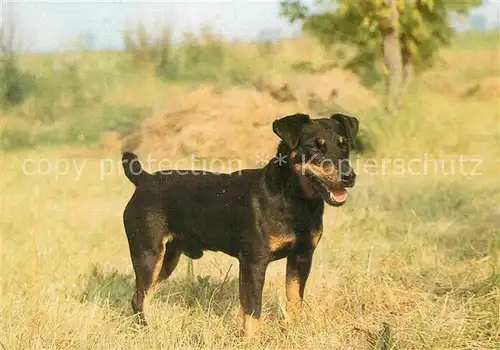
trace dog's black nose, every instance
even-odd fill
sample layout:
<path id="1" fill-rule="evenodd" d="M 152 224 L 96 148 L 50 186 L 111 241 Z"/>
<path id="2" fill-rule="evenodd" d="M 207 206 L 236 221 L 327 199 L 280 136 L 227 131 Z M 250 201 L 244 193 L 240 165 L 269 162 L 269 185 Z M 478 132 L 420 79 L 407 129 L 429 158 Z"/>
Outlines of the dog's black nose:
<path id="1" fill-rule="evenodd" d="M 346 187 L 351 187 L 354 185 L 355 181 L 356 175 L 352 169 L 349 169 L 346 173 L 342 173 L 341 178 L 342 184 Z"/>

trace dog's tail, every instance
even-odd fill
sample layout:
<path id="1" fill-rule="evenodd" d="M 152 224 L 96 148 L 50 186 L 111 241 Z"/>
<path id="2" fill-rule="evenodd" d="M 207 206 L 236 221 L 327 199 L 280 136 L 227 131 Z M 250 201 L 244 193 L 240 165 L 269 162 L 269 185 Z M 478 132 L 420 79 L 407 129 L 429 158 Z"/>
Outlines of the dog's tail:
<path id="1" fill-rule="evenodd" d="M 134 185 L 139 186 L 143 178 L 150 176 L 150 174 L 142 168 L 142 166 L 138 158 L 134 153 L 128 152 L 124 152 L 122 156 L 122 163 L 125 175 Z"/>

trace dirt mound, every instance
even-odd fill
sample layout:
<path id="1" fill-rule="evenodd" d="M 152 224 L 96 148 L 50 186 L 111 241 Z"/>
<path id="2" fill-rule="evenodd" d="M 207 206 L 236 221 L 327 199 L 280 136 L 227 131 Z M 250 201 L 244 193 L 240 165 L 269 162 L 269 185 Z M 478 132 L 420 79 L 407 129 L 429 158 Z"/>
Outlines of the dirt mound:
<path id="1" fill-rule="evenodd" d="M 114 131 L 107 131 L 109 132 L 105 132 L 101 133 L 100 138 L 100 142 L 101 146 L 104 150 L 109 152 L 112 153 L 116 153 L 120 152 L 122 145 L 121 133 Z"/>
<path id="2" fill-rule="evenodd" d="M 273 121 L 285 114 L 290 114 L 299 111 L 311 112 L 298 102 L 283 104 L 278 103 L 270 96 L 253 89 L 234 87 L 221 93 L 213 86 L 206 86 L 192 92 L 173 103 L 169 104 L 166 111 L 160 115 L 152 117 L 144 121 L 140 129 L 141 141 L 137 152 L 146 153 L 159 158 L 167 157 L 176 158 L 195 156 L 199 159 L 214 157 L 221 159 L 239 159 L 250 164 L 264 153 L 267 158 L 272 155 L 278 142 L 277 136 L 272 133 L 270 126 Z"/>
<path id="3" fill-rule="evenodd" d="M 309 105 L 320 104 L 326 105 L 335 104 L 353 112 L 376 106 L 377 100 L 372 91 L 362 87 L 357 76 L 353 73 L 344 71 L 340 69 L 333 69 L 324 73 L 304 74 L 297 75 L 290 79 L 286 79 L 280 76 L 271 76 L 263 85 L 262 90 L 267 90 L 272 94 L 270 95 L 287 93 L 287 98 L 283 101 L 297 100 Z"/>
<path id="4" fill-rule="evenodd" d="M 191 158 L 203 159 L 215 157 L 222 160 L 238 159 L 248 166 L 258 166 L 262 165 L 259 161 L 263 159 L 270 159 L 274 154 L 279 141 L 277 136 L 271 131 L 271 125 L 274 120 L 287 115 L 300 112 L 315 115 L 319 108 L 335 103 L 359 112 L 361 107 L 371 107 L 377 103 L 373 94 L 359 85 L 356 76 L 338 71 L 333 71 L 328 73 L 312 75 L 303 75 L 287 80 L 275 77 L 256 82 L 253 88 L 234 87 L 222 91 L 211 85 L 201 87 L 172 101 L 163 112 L 144 121 L 137 133 L 124 139 L 124 148 L 132 149 L 141 154 L 148 154 L 154 158 L 162 159 L 166 157 L 170 159 Z"/>
<path id="5" fill-rule="evenodd" d="M 486 101 L 494 100 L 497 101 L 500 99 L 500 77 L 496 76 L 493 77 L 485 78 L 480 81 L 469 86 L 463 95 L 466 97 L 476 96 L 479 99 Z"/>

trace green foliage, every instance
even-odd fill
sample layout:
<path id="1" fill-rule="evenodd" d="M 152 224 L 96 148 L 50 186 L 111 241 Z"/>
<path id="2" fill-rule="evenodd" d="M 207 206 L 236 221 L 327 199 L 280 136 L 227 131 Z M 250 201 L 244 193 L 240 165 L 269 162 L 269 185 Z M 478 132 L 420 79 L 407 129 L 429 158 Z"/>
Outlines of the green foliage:
<path id="1" fill-rule="evenodd" d="M 221 40 L 214 35 L 208 26 L 202 26 L 200 36 L 189 33 L 185 34 L 181 45 L 175 48 L 172 46 L 170 31 L 166 29 L 162 30 L 159 35 L 147 31 L 144 26 L 140 25 L 135 29 L 135 34 L 129 30 L 124 31 L 124 42 L 126 51 L 132 54 L 133 63 L 138 67 L 153 66 L 157 76 L 164 80 L 179 81 L 219 81 L 223 79 L 229 80 L 228 83 L 237 84 L 248 80 L 252 70 L 238 64 L 232 66 L 228 63 L 241 61 L 229 51 Z"/>
<path id="2" fill-rule="evenodd" d="M 22 103 L 25 99 L 28 96 L 35 90 L 36 84 L 33 77 L 19 68 L 17 62 L 17 58 L 13 55 L 9 55 L 0 57 L 0 106 L 3 110 Z"/>
<path id="3" fill-rule="evenodd" d="M 2 106 L 14 105 L 22 102 L 24 97 L 22 93 L 22 89 L 20 83 L 20 73 L 16 65 L 15 58 L 6 56 L 8 57 L 2 57 L 0 68 L 0 79 L 1 85 L 0 89 Z"/>
<path id="4" fill-rule="evenodd" d="M 302 20 L 304 29 L 312 33 L 327 47 L 337 43 L 345 43 L 350 44 L 358 48 L 358 53 L 347 63 L 347 67 L 365 77 L 369 72 L 377 71 L 377 62 L 381 58 L 383 34 L 392 31 L 393 25 L 390 19 L 390 11 L 383 0 L 369 0 L 365 1 L 349 0 L 319 1 L 325 7 L 325 11 L 319 14 L 310 12 L 299 1 L 281 1 L 282 15 L 291 21 Z M 401 31 L 401 43 L 403 60 L 403 64 L 412 64 L 418 69 L 424 69 L 431 65 L 439 47 L 448 44 L 454 32 L 451 26 L 450 14 L 454 13 L 465 14 L 473 7 L 481 4 L 481 0 L 466 0 L 458 2 L 451 2 L 443 0 L 397 0 L 400 19 L 398 25 Z M 370 79 L 378 80 L 383 75 L 377 74 Z"/>
<path id="5" fill-rule="evenodd" d="M 217 80 L 220 70 L 224 67 L 226 56 L 221 42 L 206 28 L 199 38 L 190 33 L 185 34 L 183 42 L 176 53 L 175 59 L 177 69 L 164 77 L 178 80 L 195 80 L 210 81 Z"/>
<path id="6" fill-rule="evenodd" d="M 33 91 L 34 85 L 32 77 L 20 69 L 18 63 L 18 58 L 15 52 L 14 28 L 11 26 L 8 31 L 4 26 L 0 26 L 0 109 L 7 109 L 13 106 L 21 104 L 29 94 Z"/>
<path id="7" fill-rule="evenodd" d="M 297 20 L 304 20 L 306 17 L 308 12 L 308 8 L 302 4 L 297 0 L 283 0 L 279 2 L 282 9 L 282 16 L 289 19 L 291 22 L 295 22 Z"/>
<path id="8" fill-rule="evenodd" d="M 143 24 L 139 24 L 133 29 L 126 29 L 123 33 L 123 37 L 125 49 L 132 57 L 132 61 L 136 67 L 148 67 L 153 66 L 156 72 L 159 77 L 168 77 L 177 75 L 178 71 L 178 63 L 173 55 L 173 51 L 171 33 L 170 29 L 167 27 L 162 28 L 157 35 L 149 32 Z"/>
<path id="9" fill-rule="evenodd" d="M 154 57 L 155 63 L 156 74 L 160 77 L 165 77 L 177 74 L 178 70 L 178 64 L 176 60 L 172 58 L 172 50 L 171 35 L 169 31 L 164 30 L 161 35 L 160 39 L 156 44 L 156 48 L 154 52 L 155 58 Z"/>
<path id="10" fill-rule="evenodd" d="M 125 50 L 131 54 L 134 62 L 139 65 L 149 63 L 158 64 L 169 57 L 171 46 L 171 37 L 169 28 L 164 28 L 160 31 L 160 35 L 156 36 L 151 35 L 143 24 L 138 24 L 134 29 L 125 29 L 123 32 L 123 37 Z"/>
<path id="11" fill-rule="evenodd" d="M 206 81 L 233 84 L 241 84 L 249 81 L 252 74 L 252 68 L 246 65 L 236 53 L 215 35 L 214 35 L 209 27 L 205 26 L 201 28 L 201 34 L 197 36 L 191 33 L 185 33 L 182 44 L 173 52 L 168 66 L 158 67 L 157 72 L 159 77 L 167 80 L 184 81 Z"/>
<path id="12" fill-rule="evenodd" d="M 133 131 L 143 119 L 151 111 L 141 108 L 103 104 L 89 108 L 83 108 L 75 109 L 65 115 L 63 120 L 43 124 L 30 122 L 22 119 L 10 120 L 8 128 L 2 129 L 0 141 L 0 150 L 8 150 L 21 149 L 36 146 L 73 145 L 94 145 L 98 143 L 102 132 L 107 131 L 116 131 L 122 134 L 127 134 Z"/>
<path id="13" fill-rule="evenodd" d="M 116 130 L 126 132 L 136 123 L 140 121 L 140 111 L 127 106 L 115 106 L 107 105 L 103 99 L 108 89 L 113 88 L 118 82 L 122 83 L 127 76 L 113 55 L 103 55 L 99 53 L 68 53 L 61 55 L 48 55 L 37 58 L 38 69 L 30 75 L 24 74 L 30 78 L 26 83 L 21 80 L 25 98 L 22 104 L 10 107 L 7 127 L 3 129 L 0 144 L 1 149 L 12 149 L 28 147 L 40 144 L 76 144 L 81 143 L 92 144 L 98 141 L 102 130 Z"/>
<path id="14" fill-rule="evenodd" d="M 50 123 L 58 120 L 64 117 L 67 113 L 76 109 L 88 108 L 101 103 L 104 90 L 109 86 L 113 84 L 113 79 L 96 67 L 89 67 L 84 60 L 83 55 L 77 54 L 70 54 L 59 59 L 47 63 L 51 65 L 49 74 L 42 74 L 36 77 L 36 87 L 33 99 L 29 101 L 30 109 L 26 118 L 33 119 L 45 123 Z"/>

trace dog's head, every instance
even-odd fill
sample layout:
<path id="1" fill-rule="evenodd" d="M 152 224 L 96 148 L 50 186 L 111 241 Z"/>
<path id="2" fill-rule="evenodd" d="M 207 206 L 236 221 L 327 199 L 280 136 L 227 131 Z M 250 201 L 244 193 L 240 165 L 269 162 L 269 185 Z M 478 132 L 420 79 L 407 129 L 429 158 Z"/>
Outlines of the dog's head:
<path id="1" fill-rule="evenodd" d="M 356 176 L 349 163 L 349 154 L 354 145 L 354 140 L 359 128 L 359 121 L 354 117 L 337 113 L 328 118 L 312 119 L 306 114 L 295 114 L 273 121 L 273 131 L 283 140 L 279 149 L 285 149 L 293 170 L 297 172 L 301 181 L 301 186 L 306 195 L 310 197 L 321 197 L 328 205 L 339 206 L 345 203 L 347 196 L 346 188 L 354 186 Z"/>

